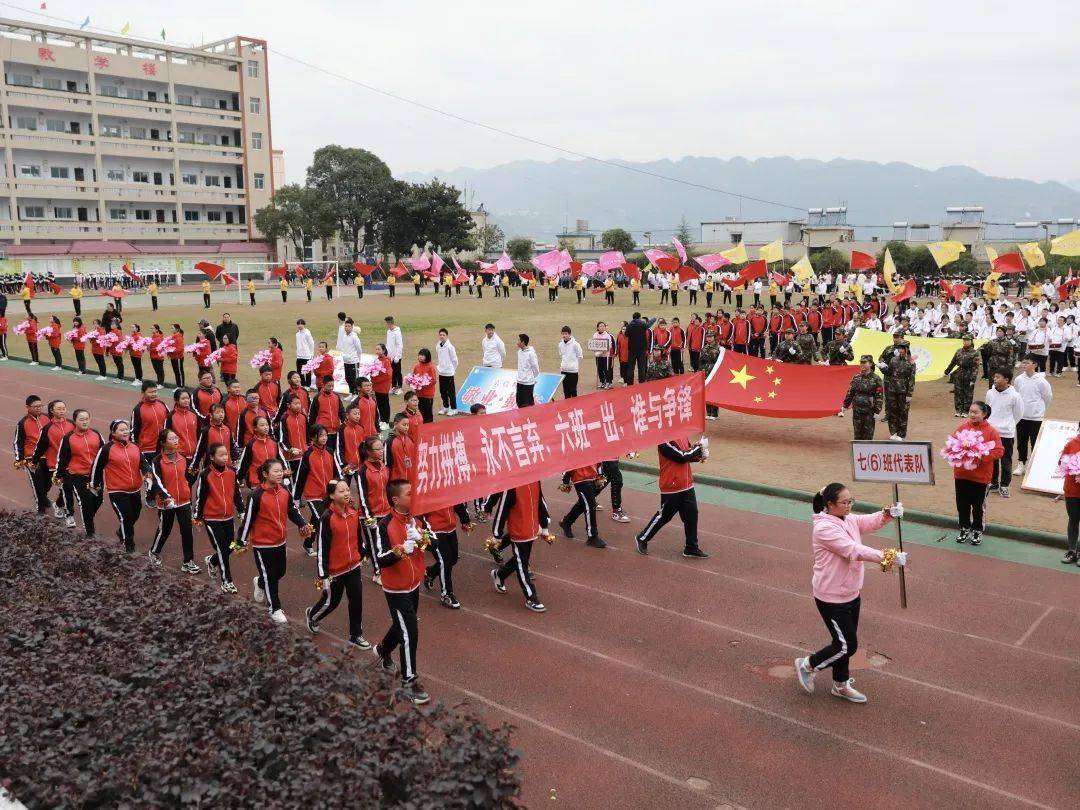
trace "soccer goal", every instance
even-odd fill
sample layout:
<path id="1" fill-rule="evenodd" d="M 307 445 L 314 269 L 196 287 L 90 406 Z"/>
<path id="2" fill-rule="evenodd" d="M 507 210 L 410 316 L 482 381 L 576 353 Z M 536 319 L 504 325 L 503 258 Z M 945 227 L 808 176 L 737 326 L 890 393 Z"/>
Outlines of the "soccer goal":
<path id="1" fill-rule="evenodd" d="M 313 294 L 323 294 L 323 281 L 329 275 L 333 276 L 334 296 L 339 297 L 340 289 L 339 261 L 333 260 L 319 261 L 289 262 L 287 268 L 297 274 L 290 284 L 290 292 L 303 290 L 305 277 L 310 277 L 315 288 Z M 261 291 L 271 290 L 278 291 L 281 279 L 270 274 L 275 268 L 285 266 L 283 262 L 237 262 L 235 266 L 237 278 L 237 303 L 247 303 L 247 281 L 254 281 L 256 288 Z M 304 278 L 299 275 L 299 270 L 303 270 Z"/>

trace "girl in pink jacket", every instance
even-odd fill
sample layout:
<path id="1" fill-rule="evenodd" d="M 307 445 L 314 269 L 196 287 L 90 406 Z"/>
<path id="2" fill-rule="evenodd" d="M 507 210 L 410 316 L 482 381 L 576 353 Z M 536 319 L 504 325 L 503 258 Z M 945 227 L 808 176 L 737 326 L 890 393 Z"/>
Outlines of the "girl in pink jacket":
<path id="1" fill-rule="evenodd" d="M 812 655 L 795 659 L 795 670 L 800 684 L 808 693 L 812 693 L 815 672 L 831 667 L 834 673 L 831 694 L 854 703 L 866 703 L 866 696 L 854 689 L 849 673 L 849 660 L 856 651 L 861 589 L 864 577 L 864 561 L 882 563 L 884 552 L 862 544 L 861 532 L 875 532 L 892 519 L 903 517 L 903 507 L 900 502 L 869 515 L 851 515 L 854 500 L 846 486 L 840 483 L 830 483 L 815 495 L 813 502 L 812 548 L 814 557 L 812 585 L 816 606 L 830 633 L 831 643 Z M 906 565 L 906 553 L 896 553 L 895 562 L 901 566 Z"/>

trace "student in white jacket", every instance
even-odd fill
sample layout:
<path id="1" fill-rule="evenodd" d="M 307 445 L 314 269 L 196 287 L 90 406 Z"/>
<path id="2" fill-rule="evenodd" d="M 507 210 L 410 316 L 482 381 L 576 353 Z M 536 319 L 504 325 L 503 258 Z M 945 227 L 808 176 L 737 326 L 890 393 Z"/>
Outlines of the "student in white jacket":
<path id="1" fill-rule="evenodd" d="M 403 385 L 402 366 L 401 367 L 404 347 L 403 334 L 400 328 L 396 325 L 393 316 L 388 316 L 384 318 L 387 327 L 386 339 L 385 344 L 387 355 L 391 361 L 392 369 L 391 394 L 400 394 Z"/>
<path id="2" fill-rule="evenodd" d="M 985 401 L 992 409 L 987 421 L 998 430 L 1004 450 L 1002 457 L 994 461 L 993 474 L 989 488 L 989 492 L 998 491 L 1003 498 L 1010 497 L 1009 487 L 1011 483 L 1013 450 L 1016 440 L 1016 427 L 1024 415 L 1024 401 L 1020 394 L 1012 384 L 1012 371 L 1005 369 L 999 369 L 993 373 L 993 382 L 985 397 Z"/>
<path id="3" fill-rule="evenodd" d="M 584 355 L 579 342 L 573 337 L 570 326 L 563 326 L 561 330 L 561 339 L 557 347 L 560 358 L 560 371 L 563 375 L 563 384 L 564 398 L 569 399 L 577 396 L 577 392 L 581 359 Z"/>
<path id="4" fill-rule="evenodd" d="M 520 333 L 518 339 L 517 371 L 516 378 L 516 404 L 518 408 L 535 405 L 534 390 L 540 371 L 537 354 L 534 348 L 530 346 L 530 338 L 526 333 Z"/>
<path id="5" fill-rule="evenodd" d="M 343 369 L 347 384 L 350 392 L 355 392 L 358 375 L 357 370 L 362 352 L 362 347 L 357 328 L 351 318 L 347 318 L 343 323 L 341 332 L 338 337 L 337 348 L 342 354 Z"/>
<path id="6" fill-rule="evenodd" d="M 1037 360 L 1035 355 L 1028 354 L 1021 363 L 1021 373 L 1014 378 L 1013 385 L 1022 398 L 1024 405 L 1024 414 L 1017 424 L 1016 439 L 1019 463 L 1012 473 L 1019 475 L 1024 473 L 1030 450 L 1033 449 L 1048 407 L 1053 397 L 1052 389 L 1044 374 L 1037 372 Z"/>
<path id="7" fill-rule="evenodd" d="M 438 341 L 436 347 L 436 369 L 438 376 L 440 398 L 442 405 L 437 414 L 453 416 L 457 414 L 456 405 L 456 372 L 459 362 L 455 347 L 449 340 L 448 330 L 443 328 L 438 331 Z"/>
<path id="8" fill-rule="evenodd" d="M 493 324 L 489 323 L 485 325 L 485 336 L 481 339 L 482 349 L 482 366 L 492 368 L 502 368 L 506 355 L 505 343 L 497 334 Z"/>
<path id="9" fill-rule="evenodd" d="M 301 318 L 296 321 L 295 345 L 296 349 L 296 369 L 299 373 L 302 367 L 315 356 L 315 343 L 312 334 L 306 325 L 306 321 Z M 302 376 L 303 386 L 312 387 L 311 373 Z"/>

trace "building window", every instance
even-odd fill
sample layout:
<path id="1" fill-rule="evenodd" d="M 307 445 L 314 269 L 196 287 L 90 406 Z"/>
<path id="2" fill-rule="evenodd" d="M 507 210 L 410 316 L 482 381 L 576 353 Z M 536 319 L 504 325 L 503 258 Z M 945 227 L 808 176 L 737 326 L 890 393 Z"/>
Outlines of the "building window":
<path id="1" fill-rule="evenodd" d="M 119 208 L 109 209 L 109 215 L 111 220 L 127 220 L 127 215 L 128 213 L 127 209 Z"/>
<path id="2" fill-rule="evenodd" d="M 184 210 L 184 216 L 185 222 L 199 222 L 199 212 L 191 210 Z"/>
<path id="3" fill-rule="evenodd" d="M 253 173 L 253 188 L 257 190 L 263 190 L 265 186 L 265 175 L 262 173 Z"/>
<path id="4" fill-rule="evenodd" d="M 125 93 L 126 97 L 130 99 L 137 99 L 141 100 L 145 99 L 145 91 L 139 88 L 127 87 Z"/>
<path id="5" fill-rule="evenodd" d="M 250 97 L 249 102 L 249 113 L 254 114 L 261 114 L 261 99 L 257 97 Z"/>
<path id="6" fill-rule="evenodd" d="M 54 219 L 73 219 L 73 207 L 54 207 Z"/>
<path id="7" fill-rule="evenodd" d="M 197 185 L 198 181 L 197 175 L 189 173 L 181 175 L 181 180 L 183 184 L 192 185 Z"/>
<path id="8" fill-rule="evenodd" d="M 23 218 L 28 219 L 39 219 L 44 218 L 44 206 L 34 205 L 36 206 L 23 206 Z"/>
<path id="9" fill-rule="evenodd" d="M 132 171 L 132 182 L 139 183 L 150 183 L 149 171 Z"/>
<path id="10" fill-rule="evenodd" d="M 135 214 L 135 219 L 138 221 L 145 221 L 147 222 L 151 220 L 151 211 L 148 209 L 136 209 Z"/>
<path id="11" fill-rule="evenodd" d="M 221 185 L 221 180 L 220 176 L 208 175 L 204 178 L 205 185 L 209 187 L 211 186 L 220 187 Z"/>
<path id="12" fill-rule="evenodd" d="M 118 87 L 113 85 L 100 85 L 98 89 L 101 96 L 118 97 L 119 93 Z"/>
<path id="13" fill-rule="evenodd" d="M 177 103 L 183 105 L 189 106 L 193 106 L 193 99 L 192 95 L 188 94 L 177 94 Z"/>
<path id="14" fill-rule="evenodd" d="M 179 142 L 184 143 L 193 143 L 195 140 L 195 136 L 193 132 L 180 130 L 178 133 L 178 138 Z"/>
<path id="15" fill-rule="evenodd" d="M 14 85 L 32 87 L 33 85 L 33 79 L 32 75 L 26 74 L 14 74 L 10 83 Z"/>
<path id="16" fill-rule="evenodd" d="M 67 132 L 67 124 L 64 120 L 56 119 L 46 119 L 46 130 L 53 132 Z"/>
<path id="17" fill-rule="evenodd" d="M 129 130 L 129 137 L 133 139 L 146 139 L 147 135 L 147 131 L 145 127 L 131 127 Z"/>
<path id="18" fill-rule="evenodd" d="M 41 167 L 37 165 L 28 164 L 19 166 L 19 176 L 24 177 L 36 178 L 41 177 Z"/>
<path id="19" fill-rule="evenodd" d="M 61 79 L 54 77 L 43 77 L 42 82 L 42 86 L 44 89 L 57 90 L 61 90 L 63 85 Z"/>
<path id="20" fill-rule="evenodd" d="M 101 135 L 108 137 L 114 137 L 119 138 L 122 134 L 121 127 L 117 125 L 102 125 L 101 130 Z"/>
<path id="21" fill-rule="evenodd" d="M 52 166 L 50 169 L 50 177 L 53 179 L 70 179 L 70 171 L 69 167 L 63 166 Z"/>
<path id="22" fill-rule="evenodd" d="M 106 177 L 109 182 L 125 182 L 125 173 L 123 169 L 110 168 L 106 170 Z"/>
<path id="23" fill-rule="evenodd" d="M 38 128 L 38 121 L 36 117 L 24 116 L 16 116 L 16 128 L 36 131 Z"/>
<path id="24" fill-rule="evenodd" d="M 220 211 L 207 211 L 207 222 L 222 222 L 222 215 Z"/>
<path id="25" fill-rule="evenodd" d="M 262 149 L 262 133 L 256 132 L 251 133 L 251 147 L 254 149 Z"/>
<path id="26" fill-rule="evenodd" d="M 259 64 L 257 60 L 247 60 L 247 76 L 250 78 L 258 78 L 259 74 Z"/>

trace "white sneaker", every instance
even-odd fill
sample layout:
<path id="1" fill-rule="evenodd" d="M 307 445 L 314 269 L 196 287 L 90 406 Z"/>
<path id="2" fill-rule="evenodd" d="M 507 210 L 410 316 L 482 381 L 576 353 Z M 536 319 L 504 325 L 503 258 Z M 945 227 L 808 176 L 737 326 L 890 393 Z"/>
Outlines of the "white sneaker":
<path id="1" fill-rule="evenodd" d="M 95 380 L 100 381 L 102 381 L 106 380 L 106 377 L 102 375 L 98 375 L 95 379 Z"/>
<path id="2" fill-rule="evenodd" d="M 837 414 L 838 417 L 843 418 L 844 416 L 845 415 L 843 410 L 840 410 Z"/>
<path id="3" fill-rule="evenodd" d="M 446 415 L 446 412 L 447 413 L 445 408 L 441 408 L 436 412 L 438 416 L 439 415 Z"/>
<path id="4" fill-rule="evenodd" d="M 0 356 L 0 361 L 7 361 L 9 358 L 6 356 L 2 356 L 1 358 Z"/>
<path id="5" fill-rule="evenodd" d="M 446 414 L 444 415 L 450 416 L 454 416 L 458 414 L 458 410 L 452 408 L 446 410 Z"/>
<path id="6" fill-rule="evenodd" d="M 274 622 L 278 624 L 283 624 L 288 623 L 288 620 L 282 609 L 278 609 L 270 614 L 270 619 Z"/>
<path id="7" fill-rule="evenodd" d="M 40 364 L 36 361 L 31 361 L 28 365 L 32 366 L 36 366 Z"/>
<path id="8" fill-rule="evenodd" d="M 130 384 L 134 387 L 136 387 L 140 386 L 142 381 L 138 380 L 133 380 Z"/>
<path id="9" fill-rule="evenodd" d="M 253 597 L 255 602 L 262 603 L 265 601 L 265 593 L 262 588 L 260 588 L 258 583 L 259 579 L 257 576 L 253 578 Z"/>
<path id="10" fill-rule="evenodd" d="M 867 702 L 867 697 L 858 691 L 853 686 L 853 679 L 849 679 L 845 682 L 841 683 L 834 682 L 831 690 L 831 694 L 854 703 L 861 704 Z"/>
<path id="11" fill-rule="evenodd" d="M 1025 463 L 1019 462 L 1012 472 L 1013 475 L 1022 475 L 1025 471 Z"/>
<path id="12" fill-rule="evenodd" d="M 51 368 L 54 371 L 60 371 L 62 370 L 61 366 L 58 365 Z"/>
<path id="13" fill-rule="evenodd" d="M 894 434 L 890 436 L 890 440 L 893 441 L 902 441 L 902 439 L 899 435 L 895 434 Z"/>
<path id="14" fill-rule="evenodd" d="M 808 693 L 813 693 L 814 689 L 814 678 L 815 672 L 809 665 L 809 657 L 795 658 L 794 665 L 795 673 L 801 687 Z"/>
<path id="15" fill-rule="evenodd" d="M 57 519 L 63 519 L 67 517 L 66 513 L 62 507 L 57 504 L 53 504 L 52 511 L 53 509 L 53 517 Z"/>
<path id="16" fill-rule="evenodd" d="M 65 520 L 65 526 L 69 528 L 75 528 L 77 524 L 74 516 L 68 516 Z"/>

